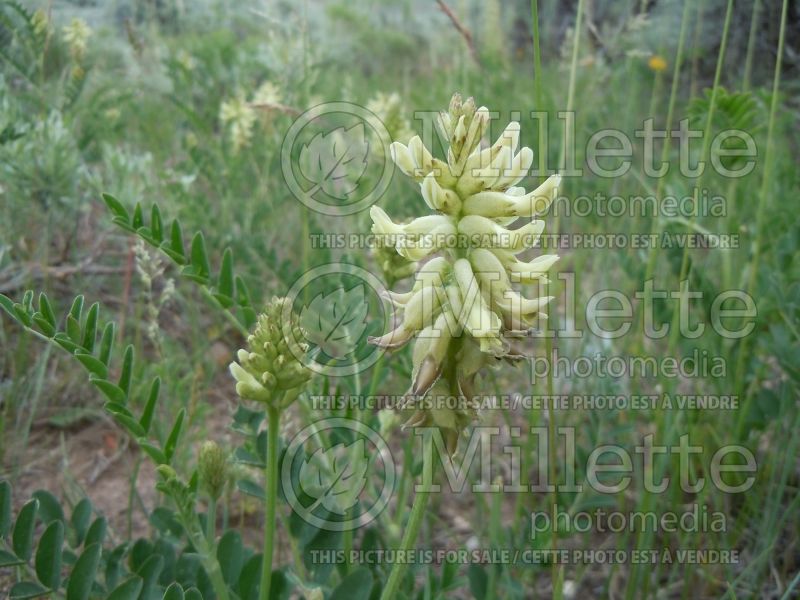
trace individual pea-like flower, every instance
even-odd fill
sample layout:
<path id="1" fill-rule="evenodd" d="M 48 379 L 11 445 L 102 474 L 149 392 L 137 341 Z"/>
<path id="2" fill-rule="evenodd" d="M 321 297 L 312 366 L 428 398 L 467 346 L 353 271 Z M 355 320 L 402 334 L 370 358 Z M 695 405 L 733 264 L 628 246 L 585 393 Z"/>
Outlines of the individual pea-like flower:
<path id="1" fill-rule="evenodd" d="M 79 18 L 73 18 L 69 24 L 63 27 L 63 32 L 64 40 L 68 46 L 70 54 L 76 62 L 80 62 L 84 56 L 88 45 L 88 41 L 92 33 L 91 29 L 85 21 Z"/>
<path id="2" fill-rule="evenodd" d="M 253 134 L 253 129 L 256 119 L 256 115 L 255 111 L 246 100 L 241 92 L 234 97 L 223 102 L 220 108 L 220 119 L 224 125 L 228 126 L 230 131 L 230 137 L 234 152 L 238 152 L 249 144 Z"/>
<path id="3" fill-rule="evenodd" d="M 544 229 L 543 216 L 557 194 L 561 176 L 553 175 L 530 193 L 518 185 L 533 164 L 533 153 L 528 147 L 519 148 L 520 125 L 511 121 L 495 143 L 482 148 L 481 142 L 489 127 L 489 110 L 455 94 L 447 111 L 440 114 L 438 124 L 448 144 L 446 161 L 434 158 L 416 135 L 406 145 L 395 141 L 391 146 L 391 156 L 401 171 L 419 183 L 422 198 L 434 213 L 405 223 L 395 223 L 382 208 L 372 206 L 373 233 L 408 261 L 420 261 L 412 289 L 405 293 L 388 292 L 388 299 L 402 315 L 395 329 L 369 341 L 386 349 L 396 349 L 414 339 L 412 381 L 406 406 L 417 409 L 407 425 L 433 425 L 441 428 L 448 451 L 455 452 L 459 433 L 475 416 L 474 380 L 481 369 L 499 359 L 516 360 L 522 357 L 515 338 L 530 336 L 536 320 L 546 318 L 544 311 L 552 296 L 526 298 L 513 288 L 513 284 L 548 283 L 547 272 L 558 259 L 557 255 L 543 255 L 527 262 L 519 256 L 536 245 Z M 530 220 L 518 228 L 510 228 L 520 219 Z"/>
<path id="4" fill-rule="evenodd" d="M 237 354 L 238 361 L 230 364 L 230 371 L 236 382 L 236 392 L 241 398 L 267 404 L 274 408 L 283 409 L 292 403 L 301 393 L 313 372 L 301 361 L 302 354 L 308 350 L 307 345 L 296 341 L 305 339 L 305 335 L 299 324 L 298 318 L 288 305 L 290 299 L 274 297 L 258 318 L 254 332 L 247 337 L 248 349 L 240 349 Z"/>

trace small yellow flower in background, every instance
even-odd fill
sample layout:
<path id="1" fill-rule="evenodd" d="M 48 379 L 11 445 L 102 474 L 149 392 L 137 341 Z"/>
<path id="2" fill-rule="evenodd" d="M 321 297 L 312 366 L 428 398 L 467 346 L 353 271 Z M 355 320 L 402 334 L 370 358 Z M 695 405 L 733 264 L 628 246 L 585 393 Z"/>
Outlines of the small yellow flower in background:
<path id="1" fill-rule="evenodd" d="M 90 36 L 92 35 L 92 30 L 85 21 L 79 18 L 73 18 L 69 25 L 64 26 L 63 31 L 64 40 L 68 45 L 70 54 L 74 60 L 80 62 L 83 58 L 85 54 Z"/>
<path id="2" fill-rule="evenodd" d="M 661 72 L 667 69 L 668 63 L 664 58 L 659 55 L 652 55 L 649 59 L 647 64 L 650 69 L 656 72 Z"/>
<path id="3" fill-rule="evenodd" d="M 256 115 L 255 111 L 246 100 L 241 91 L 237 96 L 222 103 L 220 110 L 220 119 L 222 123 L 230 128 L 230 136 L 234 151 L 237 152 L 248 145 L 252 137 L 254 124 L 256 119 Z"/>

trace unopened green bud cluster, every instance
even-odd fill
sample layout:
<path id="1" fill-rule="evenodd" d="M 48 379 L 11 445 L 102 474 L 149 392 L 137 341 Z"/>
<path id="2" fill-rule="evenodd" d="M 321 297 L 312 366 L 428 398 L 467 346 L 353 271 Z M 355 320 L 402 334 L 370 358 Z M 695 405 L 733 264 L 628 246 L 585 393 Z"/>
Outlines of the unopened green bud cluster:
<path id="1" fill-rule="evenodd" d="M 241 398 L 266 404 L 276 408 L 285 408 L 299 396 L 313 372 L 302 362 L 302 355 L 308 350 L 307 345 L 297 340 L 304 340 L 305 336 L 291 307 L 290 299 L 274 297 L 259 317 L 253 333 L 247 337 L 248 348 L 239 350 L 237 354 L 238 362 L 230 363 L 230 372 L 236 380 L 236 392 Z"/>
<path id="2" fill-rule="evenodd" d="M 210 497 L 216 500 L 221 496 L 227 483 L 228 473 L 227 457 L 223 449 L 214 441 L 207 441 L 202 444 L 198 458 L 198 472 L 199 482 L 203 490 Z"/>

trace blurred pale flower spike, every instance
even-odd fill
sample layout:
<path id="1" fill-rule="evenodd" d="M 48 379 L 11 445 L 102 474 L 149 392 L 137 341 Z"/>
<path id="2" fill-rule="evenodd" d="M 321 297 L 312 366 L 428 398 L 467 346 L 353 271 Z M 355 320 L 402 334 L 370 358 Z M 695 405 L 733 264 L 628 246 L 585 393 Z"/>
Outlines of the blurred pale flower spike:
<path id="1" fill-rule="evenodd" d="M 69 24 L 63 27 L 63 32 L 64 40 L 68 46 L 70 54 L 75 61 L 80 62 L 83 58 L 87 49 L 89 39 L 92 34 L 92 30 L 85 21 L 79 18 L 73 18 Z"/>
<path id="2" fill-rule="evenodd" d="M 224 125 L 229 127 L 231 143 L 233 147 L 234 152 L 238 152 L 249 144 L 253 134 L 253 129 L 256 119 L 256 115 L 255 111 L 245 99 L 243 94 L 239 93 L 235 97 L 223 102 L 220 108 L 220 119 Z"/>

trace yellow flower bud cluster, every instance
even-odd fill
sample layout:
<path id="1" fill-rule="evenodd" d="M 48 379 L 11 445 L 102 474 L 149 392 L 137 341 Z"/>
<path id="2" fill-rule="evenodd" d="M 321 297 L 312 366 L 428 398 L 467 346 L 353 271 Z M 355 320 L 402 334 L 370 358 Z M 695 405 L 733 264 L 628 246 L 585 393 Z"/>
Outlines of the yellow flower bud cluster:
<path id="1" fill-rule="evenodd" d="M 414 137 L 405 145 L 395 141 L 391 146 L 391 156 L 401 171 L 418 182 L 424 202 L 435 214 L 419 217 L 406 224 L 395 223 L 379 206 L 371 207 L 372 231 L 408 261 L 420 261 L 413 288 L 408 293 L 389 293 L 389 299 L 402 316 L 396 329 L 370 342 L 393 350 L 416 338 L 413 356 L 413 382 L 409 393 L 412 403 L 428 394 L 458 395 L 460 410 L 434 408 L 417 410 L 409 425 L 435 424 L 447 432 L 445 441 L 453 450 L 459 433 L 472 417 L 472 385 L 477 372 L 493 358 L 520 358 L 511 338 L 528 336 L 537 318 L 546 318 L 542 311 L 553 297 L 526 298 L 513 289 L 512 284 L 547 282 L 546 273 L 559 257 L 545 254 L 527 262 L 517 256 L 536 245 L 545 225 L 538 217 L 546 211 L 557 194 L 561 176 L 553 175 L 530 193 L 518 185 L 533 164 L 533 152 L 527 147 L 519 148 L 520 124 L 512 121 L 493 145 L 480 146 L 490 124 L 488 108 L 477 106 L 471 97 L 465 101 L 456 93 L 447 111 L 439 115 L 438 125 L 449 145 L 446 162 L 433 157 L 419 137 Z M 510 227 L 519 219 L 532 219 L 520 227 Z"/>
<path id="2" fill-rule="evenodd" d="M 272 299 L 258 319 L 254 332 L 247 339 L 249 349 L 240 349 L 237 354 L 238 361 L 230 364 L 230 372 L 237 382 L 236 391 L 241 398 L 267 404 L 275 408 L 284 408 L 293 402 L 300 394 L 313 373 L 298 357 L 307 350 L 307 346 L 296 340 L 306 339 L 296 316 L 287 305 L 290 299 L 277 297 Z"/>

